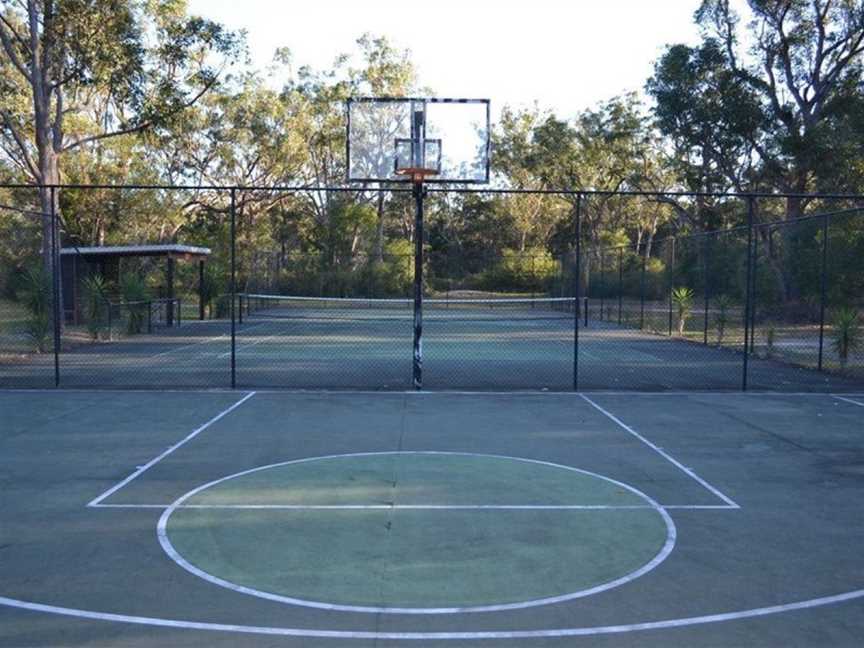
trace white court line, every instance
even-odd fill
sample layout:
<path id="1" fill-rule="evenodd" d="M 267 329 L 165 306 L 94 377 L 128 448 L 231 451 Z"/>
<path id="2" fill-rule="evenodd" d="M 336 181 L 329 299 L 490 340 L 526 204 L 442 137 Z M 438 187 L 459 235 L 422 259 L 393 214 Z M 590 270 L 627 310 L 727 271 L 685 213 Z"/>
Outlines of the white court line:
<path id="1" fill-rule="evenodd" d="M 9 598 L 0 596 L 0 605 L 19 609 L 84 619 L 170 628 L 259 635 L 383 641 L 436 640 L 489 640 L 530 639 L 617 634 L 655 630 L 671 629 L 760 617 L 837 604 L 864 598 L 864 588 L 838 594 L 778 605 L 705 615 L 628 624 L 545 629 L 536 630 L 455 632 L 388 632 L 257 626 L 180 620 L 118 614 L 63 607 Z"/>
<path id="2" fill-rule="evenodd" d="M 211 338 L 209 337 L 199 341 L 171 349 L 148 356 L 148 358 L 156 358 L 161 357 L 209 343 L 219 342 L 228 339 L 230 339 L 229 336 L 223 335 Z"/>
<path id="3" fill-rule="evenodd" d="M 274 337 L 278 334 L 273 334 L 268 334 L 261 337 L 254 342 L 238 345 L 235 348 L 235 353 L 239 353 L 241 351 L 257 345 L 263 343 L 264 341 Z M 219 355 L 218 358 L 223 358 L 228 357 L 232 354 L 230 351 Z M 251 330 L 251 328 L 255 328 L 254 326 L 249 328 L 245 329 L 245 331 Z M 259 324 L 258 326 L 263 326 Z"/>
<path id="4" fill-rule="evenodd" d="M 668 453 L 658 446 L 637 432 L 614 415 L 596 403 L 584 394 L 580 394 L 581 398 L 616 424 L 629 433 L 651 448 L 685 473 L 731 507 L 736 508 L 740 508 L 740 506 L 730 498 L 696 474 L 693 470 L 683 465 Z"/>
<path id="5" fill-rule="evenodd" d="M 187 349 L 196 347 L 208 343 L 212 343 L 230 340 L 230 332 L 214 337 L 208 337 L 202 340 L 179 347 L 170 349 L 147 357 L 150 358 L 155 358 L 168 355 Z M 246 326 L 241 330 L 247 331 L 263 325 L 264 324 L 258 324 L 259 325 Z M 231 355 L 230 351 L 217 356 L 219 358 L 227 357 Z M 241 329 L 237 326 L 236 333 L 240 333 Z"/>
<path id="6" fill-rule="evenodd" d="M 241 405 L 254 396 L 256 392 L 250 392 L 228 408 L 224 410 L 199 427 L 183 439 L 170 447 L 162 453 L 138 469 L 122 481 L 112 487 L 87 504 L 88 507 L 94 507 L 138 477 L 157 463 L 194 438 L 209 427 L 236 409 Z"/>
<path id="7" fill-rule="evenodd" d="M 444 510 L 500 510 L 504 511 L 561 510 L 628 510 L 651 509 L 656 508 L 648 505 L 278 505 L 234 504 L 222 505 L 204 505 L 184 504 L 175 508 L 180 509 L 271 510 Z M 740 507 L 725 505 L 665 505 L 659 504 L 659 508 L 677 510 L 740 510 Z M 90 508 L 133 509 L 167 509 L 171 504 L 92 504 Z"/>
<path id="8" fill-rule="evenodd" d="M 254 342 L 237 345 L 235 348 L 235 353 L 239 352 L 262 343 L 267 340 L 273 338 L 283 335 L 285 332 L 277 332 L 266 334 Z M 243 327 L 242 332 L 246 332 L 256 328 L 259 328 L 268 324 L 272 324 L 272 321 L 268 320 L 261 323 Z M 230 357 L 231 353 L 230 351 L 216 357 L 220 358 Z M 238 333 L 241 333 L 240 329 L 238 329 Z"/>
<path id="9" fill-rule="evenodd" d="M 204 344 L 230 340 L 230 333 L 223 334 L 213 337 L 206 337 L 199 341 L 174 348 L 149 356 L 149 358 L 156 358 L 172 354 L 184 350 L 196 347 Z"/>
<path id="10" fill-rule="evenodd" d="M 833 395 L 834 398 L 860 407 L 864 407 L 864 402 L 860 402 L 856 400 L 847 397 L 843 397 L 838 395 Z"/>
<path id="11" fill-rule="evenodd" d="M 737 505 L 722 504 L 718 505 L 660 505 L 667 510 L 739 510 L 742 508 Z"/>

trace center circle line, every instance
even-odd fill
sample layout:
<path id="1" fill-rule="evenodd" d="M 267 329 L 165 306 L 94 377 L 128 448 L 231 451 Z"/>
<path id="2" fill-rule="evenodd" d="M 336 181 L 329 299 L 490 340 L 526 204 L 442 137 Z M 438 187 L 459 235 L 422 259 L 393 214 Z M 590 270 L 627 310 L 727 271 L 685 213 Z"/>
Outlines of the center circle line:
<path id="1" fill-rule="evenodd" d="M 377 614 L 434 615 L 496 612 L 523 609 L 560 603 L 594 595 L 626 584 L 643 576 L 656 568 L 671 554 L 677 540 L 677 529 L 669 513 L 658 503 L 646 494 L 632 486 L 594 472 L 546 461 L 501 455 L 463 452 L 428 451 L 386 451 L 382 452 L 352 453 L 309 457 L 261 466 L 216 479 L 197 487 L 181 496 L 162 512 L 157 524 L 157 539 L 168 557 L 185 570 L 211 583 L 236 592 L 267 600 L 296 606 L 335 611 Z M 626 490 L 641 498 L 660 515 L 666 527 L 666 539 L 660 550 L 650 561 L 639 568 L 614 580 L 588 588 L 560 595 L 511 603 L 476 606 L 414 608 L 385 606 L 364 606 L 329 603 L 285 596 L 252 588 L 223 579 L 199 568 L 188 561 L 175 549 L 168 536 L 167 525 L 173 513 L 189 499 L 207 489 L 232 479 L 279 467 L 331 459 L 384 456 L 391 455 L 454 456 L 512 460 L 566 470 L 606 481 Z"/>

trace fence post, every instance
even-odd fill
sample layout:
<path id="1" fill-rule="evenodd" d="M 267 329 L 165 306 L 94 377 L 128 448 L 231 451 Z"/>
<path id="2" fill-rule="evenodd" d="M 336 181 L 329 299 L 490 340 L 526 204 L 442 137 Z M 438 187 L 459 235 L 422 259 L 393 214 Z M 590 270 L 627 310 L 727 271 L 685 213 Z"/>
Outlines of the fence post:
<path id="1" fill-rule="evenodd" d="M 829 217 L 824 215 L 822 225 L 822 252 L 821 269 L 820 302 L 819 339 L 818 364 L 818 370 L 822 371 L 823 367 L 824 351 L 824 339 L 825 317 L 827 297 L 827 269 L 828 247 Z"/>
<path id="2" fill-rule="evenodd" d="M 624 249 L 623 247 L 619 249 L 619 268 L 618 276 L 619 274 L 618 289 L 618 325 L 622 325 L 623 289 L 623 255 Z"/>
<path id="3" fill-rule="evenodd" d="M 604 321 L 605 311 L 605 292 L 606 288 L 605 267 L 605 259 L 604 248 L 600 247 L 600 252 L 600 314 L 599 321 Z"/>
<path id="4" fill-rule="evenodd" d="M 55 388 L 60 386 L 60 374 L 59 359 L 61 343 L 61 324 L 62 308 L 60 303 L 60 263 L 61 257 L 59 249 L 58 224 L 55 201 L 56 197 L 56 187 L 51 186 L 49 190 L 51 227 L 51 263 L 52 299 L 54 367 L 54 378 Z"/>
<path id="5" fill-rule="evenodd" d="M 750 321 L 752 302 L 753 254 L 753 243 L 754 233 L 753 229 L 754 221 L 755 198 L 752 194 L 747 197 L 747 229 L 748 233 L 747 242 L 747 256 L 744 319 L 744 340 L 743 355 L 742 378 L 742 391 L 747 391 L 748 387 L 749 355 L 749 343 Z"/>
<path id="6" fill-rule="evenodd" d="M 579 341 L 580 315 L 579 311 L 581 291 L 581 207 L 582 195 L 577 193 L 576 200 L 575 211 L 576 227 L 574 283 L 574 338 L 573 361 L 573 390 L 578 392 L 579 384 L 579 365 L 578 361 L 579 351 Z M 585 309 L 586 327 L 587 325 L 587 301 L 586 299 Z"/>
<path id="7" fill-rule="evenodd" d="M 710 269 L 709 258 L 710 244 L 709 246 L 710 234 L 704 235 L 703 257 L 704 287 L 704 315 L 703 338 L 703 344 L 707 346 L 708 342 L 710 296 L 710 279 L 709 275 Z"/>
<path id="8" fill-rule="evenodd" d="M 645 308 L 645 294 L 646 272 L 646 252 L 642 251 L 641 267 L 640 288 L 640 330 L 644 330 Z"/>
<path id="9" fill-rule="evenodd" d="M 673 269 L 675 262 L 675 238 L 674 236 L 670 238 L 671 244 L 667 269 L 667 273 L 669 278 L 668 283 L 668 334 L 671 338 L 673 334 L 673 292 L 674 288 Z"/>
<path id="10" fill-rule="evenodd" d="M 204 267 L 205 263 L 203 260 L 199 260 L 198 269 L 198 287 L 199 309 L 199 320 L 201 321 L 205 320 L 205 304 L 204 300 L 205 284 L 205 271 Z"/>
<path id="11" fill-rule="evenodd" d="M 759 270 L 758 258 L 759 252 L 759 237 L 754 225 L 753 248 L 753 257 L 751 299 L 750 324 L 750 334 L 749 338 L 750 344 L 749 350 L 751 354 L 755 354 L 755 320 L 756 306 L 758 294 L 757 289 L 757 282 Z M 768 236 L 773 235 L 769 229 Z"/>
<path id="12" fill-rule="evenodd" d="M 533 309 L 535 305 L 534 302 L 536 295 L 536 272 L 535 261 L 536 257 L 532 254 L 531 259 L 532 263 L 531 264 L 531 308 Z"/>
<path id="13" fill-rule="evenodd" d="M 230 370 L 230 381 L 232 389 L 236 388 L 236 274 L 236 187 L 230 188 L 230 305 L 231 327 Z"/>

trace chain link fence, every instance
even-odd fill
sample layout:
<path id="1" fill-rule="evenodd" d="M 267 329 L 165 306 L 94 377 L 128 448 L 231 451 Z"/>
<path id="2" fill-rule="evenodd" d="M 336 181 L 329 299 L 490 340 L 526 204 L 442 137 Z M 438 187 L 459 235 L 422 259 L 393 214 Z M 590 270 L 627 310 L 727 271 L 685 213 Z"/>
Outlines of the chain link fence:
<path id="1" fill-rule="evenodd" d="M 413 290 L 415 278 L 413 201 L 406 190 L 137 187 L 0 187 L 0 388 L 270 388 L 403 390 L 412 388 Z M 789 217 L 779 197 L 725 198 L 729 226 L 688 235 L 617 235 L 611 239 L 596 226 L 599 205 L 614 217 L 635 213 L 663 195 L 538 194 L 543 200 L 491 191 L 452 192 L 442 188 L 428 195 L 423 266 L 423 388 L 431 389 L 500 390 L 679 390 L 864 391 L 864 212 L 861 201 L 807 197 L 800 217 Z M 538 231 L 538 212 L 558 214 L 558 231 Z M 510 217 L 509 235 L 496 229 L 492 212 Z M 462 224 L 458 237 L 447 227 L 456 220 Z M 550 243 L 540 249 L 529 244 L 538 237 Z"/>

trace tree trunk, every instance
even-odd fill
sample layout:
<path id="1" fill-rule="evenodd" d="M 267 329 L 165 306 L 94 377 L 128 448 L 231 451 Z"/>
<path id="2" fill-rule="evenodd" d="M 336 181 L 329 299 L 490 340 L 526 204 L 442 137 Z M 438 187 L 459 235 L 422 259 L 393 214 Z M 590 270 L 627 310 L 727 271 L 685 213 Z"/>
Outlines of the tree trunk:
<path id="1" fill-rule="evenodd" d="M 44 185 L 55 185 L 59 183 L 58 157 L 51 147 L 46 151 L 39 150 L 40 171 L 42 178 L 39 194 L 42 226 L 42 239 L 41 243 L 42 261 L 45 271 L 51 282 L 51 295 L 57 285 L 57 298 L 59 305 L 61 331 L 63 324 L 63 309 L 62 282 L 59 276 L 60 271 L 59 267 L 61 242 L 59 197 L 59 188 L 54 190 Z"/>
<path id="2" fill-rule="evenodd" d="M 647 262 L 651 257 L 655 232 L 655 228 L 652 228 L 649 232 L 647 238 L 645 246 L 644 257 Z"/>

